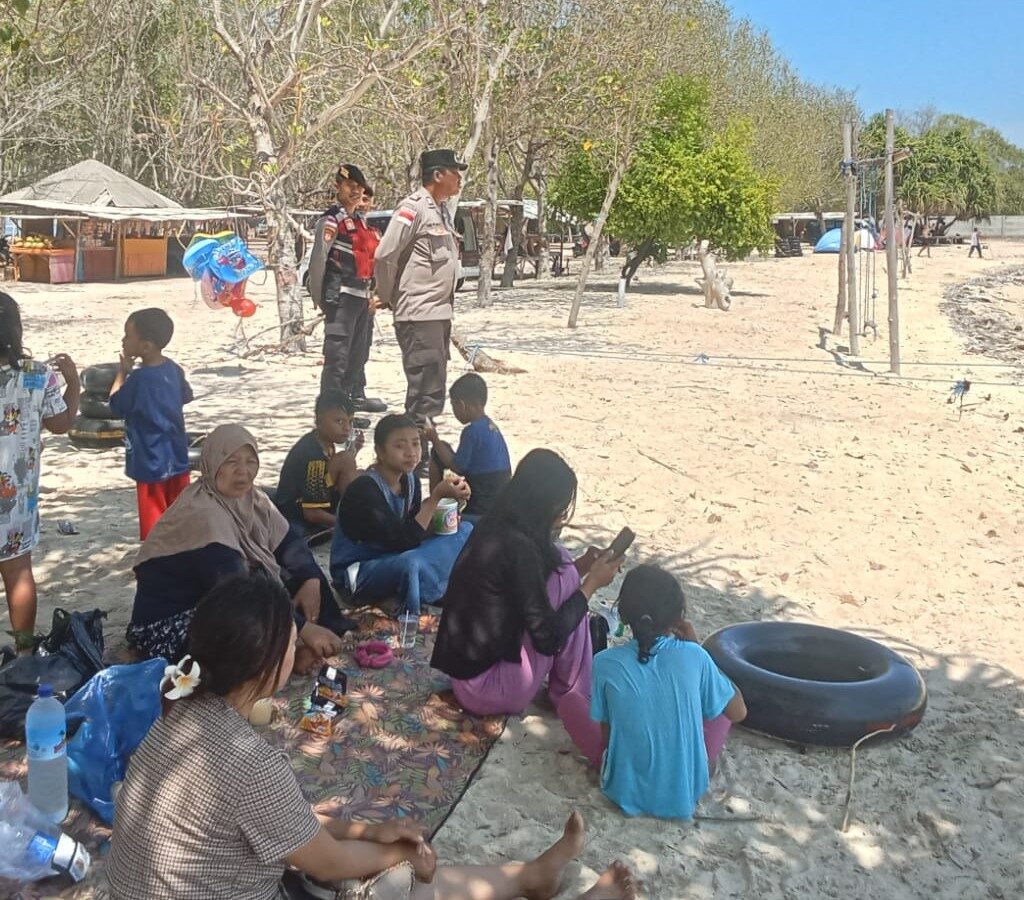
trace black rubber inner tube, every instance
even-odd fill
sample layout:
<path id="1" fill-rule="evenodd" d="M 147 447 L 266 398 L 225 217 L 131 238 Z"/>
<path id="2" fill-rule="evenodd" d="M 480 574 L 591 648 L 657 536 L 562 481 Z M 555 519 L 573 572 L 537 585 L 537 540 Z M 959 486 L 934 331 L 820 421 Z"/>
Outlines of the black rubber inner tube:
<path id="1" fill-rule="evenodd" d="M 729 626 L 714 633 L 704 643 L 705 649 L 744 695 L 749 714 L 742 726 L 797 744 L 850 747 L 865 736 L 893 727 L 891 731 L 875 739 L 897 736 L 914 728 L 922 720 L 927 704 L 927 692 L 921 675 L 905 658 L 879 643 L 849 632 L 803 623 L 779 622 L 752 622 Z"/>
<path id="2" fill-rule="evenodd" d="M 81 395 L 79 403 L 79 410 L 82 416 L 91 419 L 101 419 L 116 420 L 117 418 L 109 406 L 109 396 L 102 396 L 87 392 Z"/>
<path id="3" fill-rule="evenodd" d="M 86 367 L 81 374 L 81 382 L 83 390 L 103 399 L 109 398 L 111 388 L 120 368 L 118 363 L 105 363 Z"/>
<path id="4" fill-rule="evenodd" d="M 79 415 L 74 421 L 68 432 L 68 436 L 72 445 L 82 449 L 107 449 L 123 446 L 124 440 L 124 422 L 116 419 L 94 419 Z"/>

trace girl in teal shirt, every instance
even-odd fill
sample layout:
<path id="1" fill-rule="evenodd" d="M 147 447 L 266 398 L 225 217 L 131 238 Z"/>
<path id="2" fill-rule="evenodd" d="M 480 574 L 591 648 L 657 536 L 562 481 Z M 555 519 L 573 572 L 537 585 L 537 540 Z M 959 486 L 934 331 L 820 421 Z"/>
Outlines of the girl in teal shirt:
<path id="1" fill-rule="evenodd" d="M 720 753 L 732 723 L 743 721 L 747 712 L 742 696 L 697 641 L 691 624 L 685 619 L 685 598 L 674 576 L 656 566 L 642 565 L 631 571 L 624 580 L 618 602 L 620 617 L 631 628 L 634 639 L 627 644 L 600 652 L 594 659 L 591 717 L 601 723 L 607 745 L 601 773 L 602 791 L 628 815 L 647 815 L 677 819 L 691 819 L 697 803 L 709 786 L 708 762 Z"/>

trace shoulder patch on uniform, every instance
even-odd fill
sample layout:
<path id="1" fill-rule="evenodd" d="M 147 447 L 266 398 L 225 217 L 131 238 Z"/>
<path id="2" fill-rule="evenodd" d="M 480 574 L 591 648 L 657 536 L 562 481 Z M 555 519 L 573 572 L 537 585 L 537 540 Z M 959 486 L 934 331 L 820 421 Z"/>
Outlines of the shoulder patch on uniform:
<path id="1" fill-rule="evenodd" d="M 397 219 L 404 224 L 410 224 L 416 219 L 416 213 L 412 210 L 402 208 L 396 214 Z"/>
<path id="2" fill-rule="evenodd" d="M 325 222 L 323 234 L 325 243 L 331 243 L 335 238 L 337 231 L 337 221 L 329 220 Z"/>

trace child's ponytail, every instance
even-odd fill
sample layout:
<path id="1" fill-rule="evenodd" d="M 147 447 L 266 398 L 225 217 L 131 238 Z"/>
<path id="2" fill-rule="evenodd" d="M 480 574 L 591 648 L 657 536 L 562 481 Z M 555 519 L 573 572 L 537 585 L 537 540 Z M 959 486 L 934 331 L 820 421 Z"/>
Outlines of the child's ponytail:
<path id="1" fill-rule="evenodd" d="M 643 664 L 649 663 L 654 645 L 660 637 L 669 634 L 672 628 L 685 614 L 685 599 L 680 586 L 671 574 L 656 566 L 650 565 L 641 565 L 630 571 L 624 579 L 618 601 L 619 613 L 622 621 L 629 625 L 638 645 L 638 660 Z"/>
<path id="2" fill-rule="evenodd" d="M 638 660 L 645 665 L 649 661 L 652 648 L 660 635 L 655 626 L 652 616 L 644 613 L 637 622 L 632 623 L 631 628 L 638 645 Z"/>

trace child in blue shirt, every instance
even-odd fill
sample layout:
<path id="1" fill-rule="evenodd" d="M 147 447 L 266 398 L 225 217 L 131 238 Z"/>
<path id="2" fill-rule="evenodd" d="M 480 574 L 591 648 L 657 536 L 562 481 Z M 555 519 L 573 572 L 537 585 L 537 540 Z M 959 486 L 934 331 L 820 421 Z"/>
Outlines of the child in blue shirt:
<path id="1" fill-rule="evenodd" d="M 174 325 L 166 312 L 158 308 L 149 308 L 133 312 L 126 320 L 119 371 L 111 389 L 110 406 L 113 413 L 125 420 L 126 475 L 136 481 L 141 541 L 145 540 L 149 532 L 166 510 L 190 483 L 187 440 L 183 414 L 183 406 L 193 400 L 193 394 L 181 368 L 161 353 L 173 336 Z M 133 369 L 135 358 L 141 359 L 141 366 Z"/>
<path id="2" fill-rule="evenodd" d="M 744 720 L 747 711 L 740 691 L 723 675 L 697 640 L 691 624 L 685 620 L 685 599 L 676 578 L 656 566 L 642 565 L 626 574 L 618 600 L 619 616 L 631 628 L 634 638 L 630 643 L 603 651 L 594 657 L 591 709 L 591 718 L 601 723 L 607 747 L 601 773 L 602 791 L 629 816 L 648 815 L 674 819 L 690 819 L 709 782 L 708 762 L 720 752 L 731 724 Z"/>
<path id="3" fill-rule="evenodd" d="M 478 518 L 487 512 L 501 491 L 511 478 L 511 467 L 508 449 L 500 430 L 485 413 L 488 394 L 486 382 L 480 375 L 472 372 L 463 375 L 452 384 L 449 393 L 453 414 L 460 423 L 466 426 L 462 431 L 458 451 L 439 439 L 432 424 L 424 430 L 424 435 L 432 444 L 430 472 L 431 490 L 441 481 L 444 469 L 448 469 L 466 478 L 472 493 L 463 514 L 467 517 Z"/>

